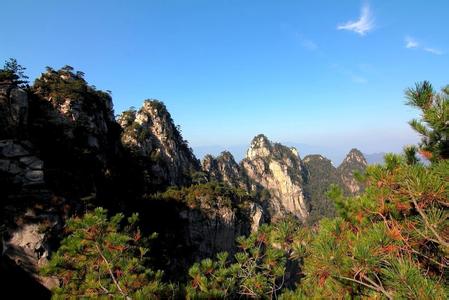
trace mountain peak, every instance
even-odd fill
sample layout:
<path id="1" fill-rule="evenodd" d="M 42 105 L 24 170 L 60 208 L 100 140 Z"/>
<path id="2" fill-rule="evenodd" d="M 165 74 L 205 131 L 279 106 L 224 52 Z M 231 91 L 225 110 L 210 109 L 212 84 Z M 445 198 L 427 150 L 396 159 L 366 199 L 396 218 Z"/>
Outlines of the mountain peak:
<path id="1" fill-rule="evenodd" d="M 264 135 L 260 134 L 253 138 L 250 147 L 247 152 L 247 158 L 252 159 L 259 156 L 260 157 L 266 157 L 270 155 L 272 148 L 272 144 L 268 138 Z"/>
<path id="2" fill-rule="evenodd" d="M 353 194 L 357 193 L 363 190 L 363 184 L 357 181 L 355 177 L 355 173 L 363 173 L 367 166 L 367 162 L 362 152 L 357 149 L 353 148 L 347 155 L 343 161 L 338 168 L 338 172 L 339 171 L 344 184 L 348 187 L 349 191 Z"/>
<path id="3" fill-rule="evenodd" d="M 350 150 L 350 151 L 346 156 L 342 164 L 347 163 L 351 163 L 351 162 L 366 166 L 367 164 L 367 162 L 362 152 L 359 150 L 355 148 L 354 148 Z"/>

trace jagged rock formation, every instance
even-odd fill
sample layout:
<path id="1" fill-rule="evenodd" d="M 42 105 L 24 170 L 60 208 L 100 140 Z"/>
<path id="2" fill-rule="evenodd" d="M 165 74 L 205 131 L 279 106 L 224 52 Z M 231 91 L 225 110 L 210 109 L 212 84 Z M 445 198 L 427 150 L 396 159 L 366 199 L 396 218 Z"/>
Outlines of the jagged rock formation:
<path id="1" fill-rule="evenodd" d="M 79 199 L 85 197 L 90 197 L 95 199 L 106 198 L 114 195 L 111 183 L 113 177 L 117 176 L 114 170 L 114 162 L 120 155 L 120 143 L 119 138 L 120 128 L 115 121 L 112 100 L 109 94 L 98 90 L 88 85 L 80 72 L 74 73 L 72 68 L 66 67 L 57 71 L 49 69 L 36 80 L 30 91 L 29 135 L 33 142 L 40 151 L 46 167 L 46 181 L 50 188 L 58 194 L 71 199 Z"/>
<path id="2" fill-rule="evenodd" d="M 4 240 L 2 244 L 3 252 L 15 265 L 33 276 L 48 287 L 54 286 L 55 282 L 50 279 L 39 276 L 39 268 L 46 262 L 63 234 L 62 229 L 66 218 L 90 202 L 105 205 L 106 199 L 114 203 L 117 185 L 113 184 L 115 163 L 120 154 L 119 126 L 114 119 L 111 96 L 87 85 L 81 73 L 74 73 L 71 68 L 67 67 L 57 71 L 49 69 L 37 79 L 32 87 L 25 90 L 12 83 L 7 86 L 3 85 L 0 92 L 0 119 L 4 126 L 0 130 L 0 147 L 1 219 L 5 229 Z"/>
<path id="3" fill-rule="evenodd" d="M 146 100 L 140 110 L 136 112 L 132 110 L 123 113 L 118 119 L 119 124 L 123 127 L 122 143 L 138 156 L 145 159 L 148 163 L 150 180 L 154 185 L 184 185 L 190 182 L 190 178 L 192 173 L 200 169 L 199 161 L 194 156 L 186 141 L 182 137 L 165 106 L 162 102 L 155 100 Z"/>
<path id="4" fill-rule="evenodd" d="M 236 250 L 235 240 L 238 236 L 247 235 L 258 228 L 263 222 L 261 209 L 254 197 L 241 189 L 233 188 L 226 184 L 214 181 L 209 183 L 197 184 L 186 187 L 171 188 L 164 192 L 152 195 L 148 202 L 150 207 L 143 217 L 150 221 L 152 228 L 159 233 L 160 239 L 164 246 L 158 249 L 164 252 L 161 261 L 169 257 L 171 263 L 166 263 L 174 277 L 178 276 L 177 271 L 202 258 L 214 256 L 217 252 L 228 251 L 232 253 Z"/>
<path id="5" fill-rule="evenodd" d="M 204 171 L 208 174 L 210 180 L 214 180 L 220 182 L 224 182 L 234 187 L 245 189 L 247 189 L 247 183 L 243 181 L 244 176 L 243 171 L 239 164 L 235 160 L 232 154 L 227 151 L 223 151 L 219 156 L 215 158 L 209 154 L 205 156 L 202 162 L 202 167 Z"/>
<path id="6" fill-rule="evenodd" d="M 359 150 L 355 149 L 351 149 L 351 150 L 337 169 L 340 175 L 342 181 L 346 188 L 349 193 L 354 195 L 363 191 L 363 184 L 357 181 L 354 175 L 356 172 L 363 173 L 367 166 L 367 162 L 364 156 Z"/>
<path id="7" fill-rule="evenodd" d="M 235 199 L 231 199 L 225 195 L 217 195 L 211 198 L 206 194 L 202 194 L 197 196 L 198 205 L 193 209 L 186 209 L 180 212 L 181 219 L 185 220 L 187 244 L 196 248 L 195 254 L 196 258 L 209 257 L 220 251 L 234 251 L 234 242 L 237 237 L 249 233 L 249 221 L 247 217 L 248 213 L 241 210 L 236 207 Z"/>
<path id="8" fill-rule="evenodd" d="M 360 151 L 353 149 L 339 168 L 335 168 L 330 160 L 320 155 L 310 155 L 301 160 L 296 149 L 270 142 L 264 135 L 254 137 L 245 159 L 240 164 L 236 163 L 231 153 L 226 151 L 216 158 L 210 155 L 205 156 L 202 162 L 203 170 L 209 175 L 209 180 L 222 181 L 232 186 L 244 189 L 248 192 L 257 192 L 259 200 L 263 205 L 260 212 L 262 220 L 271 220 L 287 214 L 292 214 L 304 221 L 314 223 L 324 216 L 331 217 L 335 215 L 334 203 L 325 195 L 332 184 L 340 186 L 346 194 L 355 194 L 361 191 L 363 185 L 354 178 L 354 171 L 363 172 L 366 167 L 366 162 Z"/>
<path id="9" fill-rule="evenodd" d="M 5 230 L 2 239 L 2 255 L 6 256 L 6 260 L 2 259 L 2 264 L 9 261 L 9 268 L 19 268 L 26 271 L 31 277 L 48 287 L 54 287 L 58 283 L 53 279 L 40 276 L 38 268 L 46 263 L 50 253 L 51 244 L 57 239 L 58 232 L 62 227 L 62 216 L 64 216 L 64 200 L 54 196 L 45 183 L 45 167 L 39 152 L 31 141 L 24 138 L 31 138 L 27 130 L 29 98 L 26 92 L 16 86 L 3 86 L 3 91 L 10 91 L 1 94 L 0 115 L 3 125 L 0 131 L 0 195 L 1 202 L 0 217 Z"/>
<path id="10" fill-rule="evenodd" d="M 231 154 L 225 151 L 219 157 L 215 158 L 209 155 L 204 158 L 202 163 L 203 169 L 208 175 L 211 180 L 222 181 L 234 187 L 245 189 L 248 193 L 253 192 L 257 194 L 262 206 L 258 213 L 261 214 L 260 218 L 274 220 L 285 215 L 290 214 L 295 216 L 302 220 L 306 219 L 308 215 L 308 204 L 303 192 L 303 178 L 304 172 L 301 160 L 296 149 L 287 147 L 277 143 L 273 143 L 267 139 L 264 135 L 258 135 L 253 140 L 247 152 L 246 158 L 238 165 Z"/>
<path id="11" fill-rule="evenodd" d="M 300 158 L 296 149 L 287 147 L 280 144 L 270 142 L 264 135 L 258 135 L 253 140 L 245 158 L 241 164 L 249 180 L 251 190 L 256 191 L 262 188 L 268 191 L 270 195 L 270 201 L 268 206 L 272 220 L 287 214 L 291 214 L 303 220 L 308 217 L 308 204 L 304 196 L 303 183 L 303 168 Z"/>
<path id="12" fill-rule="evenodd" d="M 235 242 L 236 238 L 243 235 L 247 235 L 251 232 L 255 232 L 263 222 L 263 216 L 262 209 L 254 202 L 249 202 L 245 203 L 246 207 L 242 209 L 235 206 L 230 206 L 225 204 L 222 196 L 215 198 L 214 204 L 204 199 L 199 199 L 200 205 L 196 210 L 188 209 L 181 211 L 180 216 L 184 220 L 186 225 L 185 230 L 187 241 L 187 245 L 193 246 L 196 250 L 194 253 L 196 258 L 210 257 L 219 252 L 226 251 L 231 253 L 235 251 Z"/>

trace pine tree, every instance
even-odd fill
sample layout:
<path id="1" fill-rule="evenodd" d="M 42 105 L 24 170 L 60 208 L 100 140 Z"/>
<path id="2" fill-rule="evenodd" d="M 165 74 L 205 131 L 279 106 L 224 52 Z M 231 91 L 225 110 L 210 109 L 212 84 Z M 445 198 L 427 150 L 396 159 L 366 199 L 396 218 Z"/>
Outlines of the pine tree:
<path id="1" fill-rule="evenodd" d="M 123 228 L 124 218 L 123 214 L 118 214 L 108 219 L 106 209 L 98 208 L 91 212 L 87 213 L 81 218 L 73 218 L 68 221 L 66 230 L 71 234 L 62 241 L 59 249 L 52 257 L 48 265 L 43 271 L 45 275 L 57 276 L 61 282 L 61 286 L 53 291 L 54 297 L 63 299 L 72 298 L 97 298 L 102 297 L 122 299 L 136 298 L 141 299 L 167 297 L 171 295 L 169 286 L 161 282 L 162 271 L 154 271 L 146 267 L 146 260 L 148 249 L 141 246 L 141 232 L 134 226 L 139 216 L 135 215 L 127 219 L 127 225 Z"/>
<path id="2" fill-rule="evenodd" d="M 295 242 L 301 240 L 298 222 L 293 219 L 285 219 L 275 224 L 261 226 L 257 232 L 252 234 L 248 237 L 241 237 L 237 239 L 239 250 L 231 260 L 228 253 L 219 253 L 215 260 L 207 259 L 193 265 L 188 272 L 191 279 L 186 288 L 187 297 L 192 299 L 215 298 L 246 298 L 269 299 L 276 298 L 285 286 L 287 261 L 298 261 L 300 256 L 295 254 L 295 249 L 299 249 L 303 246 Z"/>
<path id="3" fill-rule="evenodd" d="M 366 297 L 396 299 L 447 299 L 449 282 L 449 210 L 449 161 L 443 160 L 435 163 L 428 167 L 420 164 L 408 165 L 405 157 L 391 154 L 386 156 L 386 161 L 384 165 L 368 167 L 366 177 L 368 187 L 361 196 L 346 198 L 334 188 L 330 194 L 337 201 L 338 218 L 321 220 L 316 233 L 312 234 L 305 251 L 303 269 L 304 276 L 296 291 L 284 293 L 285 299 L 302 297 L 325 298 Z"/>
<path id="4" fill-rule="evenodd" d="M 421 154 L 432 161 L 436 161 L 440 159 L 449 159 L 449 85 L 442 89 L 440 93 L 437 93 L 428 81 L 424 81 L 415 85 L 415 88 L 410 88 L 406 90 L 407 104 L 421 110 L 421 120 L 413 119 L 409 123 L 413 129 L 419 133 L 422 137 L 420 147 Z"/>
<path id="5" fill-rule="evenodd" d="M 2 69 L 0 69 L 0 82 L 6 81 L 19 86 L 24 86 L 27 82 L 28 84 L 28 76 L 25 75 L 25 72 L 26 68 L 19 64 L 18 63 L 16 59 L 12 58 L 8 59 L 10 60 L 5 61 L 4 65 Z"/>

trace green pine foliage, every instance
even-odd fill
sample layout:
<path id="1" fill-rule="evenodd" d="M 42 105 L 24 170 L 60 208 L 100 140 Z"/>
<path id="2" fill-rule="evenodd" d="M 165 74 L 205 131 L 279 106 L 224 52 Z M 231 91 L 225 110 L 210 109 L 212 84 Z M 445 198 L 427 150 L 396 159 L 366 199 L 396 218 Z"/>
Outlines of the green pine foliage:
<path id="1" fill-rule="evenodd" d="M 125 223 L 123 214 L 118 214 L 108 219 L 106 209 L 98 208 L 91 212 L 87 213 L 81 218 L 72 218 L 67 223 L 66 230 L 71 234 L 62 241 L 60 248 L 52 257 L 48 265 L 43 271 L 44 275 L 58 276 L 61 286 L 53 291 L 55 299 L 80 298 L 90 299 L 88 298 L 141 299 L 158 298 L 171 295 L 169 286 L 161 282 L 161 278 L 163 274 L 161 271 L 154 271 L 146 267 L 146 262 L 149 249 L 143 247 L 141 241 L 142 237 L 138 228 L 134 227 L 138 218 L 136 214 L 132 216 Z"/>
<path id="2" fill-rule="evenodd" d="M 60 105 L 64 103 L 67 99 L 76 100 L 85 99 L 82 101 L 83 109 L 90 112 L 100 111 L 99 106 L 105 106 L 112 110 L 109 104 L 112 102 L 110 93 L 95 89 L 97 87 L 89 85 L 84 78 L 84 73 L 80 71 L 75 71 L 73 67 L 67 65 L 57 71 L 49 67 L 47 67 L 46 73 L 43 73 L 41 77 L 36 79 L 33 86 L 34 92 Z M 107 109 L 102 110 L 107 111 Z"/>
<path id="3" fill-rule="evenodd" d="M 25 72 L 26 68 L 19 64 L 18 63 L 16 59 L 12 58 L 8 59 L 10 60 L 5 61 L 4 65 L 2 69 L 0 69 L 0 83 L 3 82 L 8 82 L 12 84 L 24 87 L 24 85 L 28 83 L 28 76 L 25 75 Z"/>
<path id="4" fill-rule="evenodd" d="M 150 196 L 149 198 L 154 200 L 173 201 L 186 204 L 189 208 L 196 208 L 215 207 L 219 206 L 242 210 L 246 210 L 250 208 L 250 203 L 255 201 L 249 193 L 244 190 L 232 187 L 224 183 L 214 182 L 208 182 L 206 183 L 194 184 L 187 187 L 170 187 L 167 191 Z M 198 174 L 194 176 L 202 176 Z"/>
<path id="5" fill-rule="evenodd" d="M 420 110 L 421 112 L 421 120 L 413 119 L 409 123 L 413 129 L 419 133 L 422 137 L 420 147 L 421 152 L 424 156 L 432 161 L 436 161 L 440 159 L 449 159 L 449 85 L 442 89 L 440 93 L 436 92 L 432 86 L 427 80 L 416 84 L 414 88 L 410 88 L 406 90 L 407 104 Z"/>
<path id="6" fill-rule="evenodd" d="M 347 198 L 333 188 L 331 196 L 335 198 L 339 218 L 321 220 L 318 230 L 308 242 L 302 268 L 305 276 L 299 284 L 296 293 L 290 292 L 285 296 L 305 296 L 314 298 L 355 297 L 364 297 L 398 299 L 443 299 L 448 298 L 449 210 L 449 161 L 441 161 L 428 167 L 419 164 L 407 165 L 405 156 L 387 155 L 385 165 L 368 167 L 366 177 L 368 186 L 365 192 L 358 197 Z"/>
<path id="7" fill-rule="evenodd" d="M 190 280 L 186 287 L 186 294 L 188 299 L 242 298 L 275 299 L 284 287 L 288 276 L 286 269 L 288 261 L 298 261 L 301 256 L 295 255 L 295 249 L 301 249 L 302 245 L 296 242 L 302 240 L 301 232 L 297 231 L 299 225 L 294 219 L 285 219 L 274 225 L 262 225 L 257 232 L 252 234 L 248 237 L 240 237 L 237 241 L 239 250 L 231 259 L 228 253 L 218 253 L 215 260 L 207 259 L 193 265 L 189 271 Z"/>

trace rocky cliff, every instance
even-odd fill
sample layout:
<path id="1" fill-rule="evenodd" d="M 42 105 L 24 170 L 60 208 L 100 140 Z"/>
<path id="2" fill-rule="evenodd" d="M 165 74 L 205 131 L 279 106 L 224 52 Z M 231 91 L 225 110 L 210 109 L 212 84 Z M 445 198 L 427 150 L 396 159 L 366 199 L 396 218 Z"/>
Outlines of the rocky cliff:
<path id="1" fill-rule="evenodd" d="M 235 160 L 232 154 L 227 151 L 223 151 L 219 156 L 215 158 L 209 154 L 205 156 L 202 162 L 202 167 L 208 176 L 210 181 L 225 182 L 231 186 L 244 189 L 248 189 L 247 182 L 245 182 L 245 176 L 244 171 L 241 167 Z"/>
<path id="2" fill-rule="evenodd" d="M 118 121 L 123 129 L 121 140 L 124 145 L 139 158 L 147 164 L 146 169 L 147 178 L 148 182 L 156 186 L 171 185 L 184 185 L 190 183 L 192 174 L 200 169 L 199 162 L 175 125 L 170 115 L 165 106 L 162 102 L 155 100 L 145 100 L 142 108 L 137 111 L 132 110 L 124 112 L 119 116 Z"/>
<path id="3" fill-rule="evenodd" d="M 341 179 L 348 193 L 353 195 L 361 192 L 364 188 L 363 184 L 359 182 L 356 178 L 356 174 L 358 173 L 362 174 L 368 165 L 366 159 L 360 151 L 356 149 L 351 149 L 343 161 L 337 169 L 339 173 Z"/>
<path id="4" fill-rule="evenodd" d="M 304 221 L 307 219 L 309 203 L 305 197 L 303 187 L 303 178 L 304 172 L 301 160 L 296 149 L 287 147 L 277 143 L 272 143 L 268 138 L 263 135 L 258 135 L 253 139 L 245 157 L 240 164 L 236 163 L 232 155 L 226 151 L 216 158 L 208 155 L 202 161 L 203 169 L 208 175 L 211 180 L 222 181 L 234 187 L 242 188 L 248 192 L 256 194 L 263 208 L 262 213 L 264 218 L 268 220 L 273 220 L 290 214 Z"/>
<path id="5" fill-rule="evenodd" d="M 26 131 L 28 119 L 28 97 L 26 92 L 15 85 L 8 82 L 0 83 L 0 136 L 3 138 L 15 138 L 22 137 Z"/>
<path id="6" fill-rule="evenodd" d="M 263 209 L 260 212 L 265 220 L 273 220 L 287 214 L 291 214 L 308 223 L 314 223 L 322 217 L 331 217 L 335 215 L 334 203 L 325 195 L 332 184 L 342 187 L 345 194 L 356 194 L 363 189 L 363 184 L 357 181 L 354 174 L 365 170 L 366 162 L 360 151 L 353 149 L 338 168 L 334 167 L 330 160 L 320 155 L 310 155 L 301 160 L 296 149 L 287 147 L 270 141 L 263 135 L 258 135 L 253 140 L 245 158 L 237 165 L 231 153 L 226 151 L 216 158 L 210 155 L 205 156 L 202 163 L 203 171 L 207 173 L 210 180 L 225 182 L 231 186 L 244 189 L 249 193 L 256 193 Z"/>
<path id="7" fill-rule="evenodd" d="M 305 221 L 308 216 L 309 205 L 304 195 L 303 184 L 303 167 L 298 153 L 296 149 L 287 147 L 270 141 L 263 135 L 258 135 L 253 140 L 247 152 L 246 158 L 241 162 L 242 168 L 244 169 L 249 181 L 250 189 L 256 191 L 264 189 L 270 193 L 270 199 L 267 205 L 271 218 L 274 219 L 291 214 Z"/>

